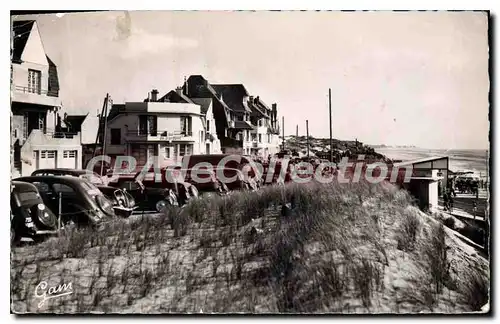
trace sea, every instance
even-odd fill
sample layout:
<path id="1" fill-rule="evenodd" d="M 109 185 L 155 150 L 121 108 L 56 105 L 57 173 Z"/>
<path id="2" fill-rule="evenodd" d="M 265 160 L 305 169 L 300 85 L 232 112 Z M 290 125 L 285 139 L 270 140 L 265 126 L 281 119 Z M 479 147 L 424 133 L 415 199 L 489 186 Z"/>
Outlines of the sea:
<path id="1" fill-rule="evenodd" d="M 458 150 L 456 149 L 451 149 L 447 150 L 443 149 L 406 148 L 405 148 L 383 147 L 385 148 L 375 148 L 375 151 L 391 159 L 396 159 L 404 161 L 436 156 L 449 156 L 449 167 L 451 171 L 472 171 L 476 174 L 482 177 L 486 177 L 490 166 L 487 166 L 489 153 L 487 150 L 467 149 Z"/>

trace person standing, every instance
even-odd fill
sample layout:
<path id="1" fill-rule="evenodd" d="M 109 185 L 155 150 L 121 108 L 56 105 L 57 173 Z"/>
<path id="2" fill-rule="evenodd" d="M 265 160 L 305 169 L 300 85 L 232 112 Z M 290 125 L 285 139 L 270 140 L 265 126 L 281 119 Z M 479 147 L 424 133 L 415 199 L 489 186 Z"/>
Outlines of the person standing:
<path id="1" fill-rule="evenodd" d="M 448 204 L 449 200 L 448 199 L 448 195 L 446 191 L 444 191 L 443 194 L 444 210 L 447 211 L 448 209 Z"/>
<path id="2" fill-rule="evenodd" d="M 451 193 L 451 190 L 448 194 L 448 201 L 450 214 L 452 212 L 453 206 L 453 197 Z"/>
<path id="3" fill-rule="evenodd" d="M 477 209 L 477 200 L 474 200 L 473 203 L 473 212 L 474 220 L 476 219 Z"/>

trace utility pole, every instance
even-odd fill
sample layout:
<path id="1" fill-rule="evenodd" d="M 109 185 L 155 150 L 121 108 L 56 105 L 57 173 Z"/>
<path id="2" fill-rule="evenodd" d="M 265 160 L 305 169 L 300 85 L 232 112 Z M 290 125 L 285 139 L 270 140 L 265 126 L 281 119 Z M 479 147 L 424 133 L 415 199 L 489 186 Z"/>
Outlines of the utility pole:
<path id="1" fill-rule="evenodd" d="M 331 88 L 329 88 L 329 112 L 330 130 L 330 162 L 333 162 L 333 144 L 332 135 L 333 137 L 332 130 L 332 116 L 331 97 Z"/>
<path id="2" fill-rule="evenodd" d="M 298 138 L 299 130 L 298 125 L 296 125 L 296 138 Z"/>
<path id="3" fill-rule="evenodd" d="M 285 151 L 285 142 L 284 127 L 284 116 L 282 116 L 282 151 Z"/>
<path id="4" fill-rule="evenodd" d="M 308 124 L 308 120 L 306 120 L 306 138 L 307 150 L 307 154 L 308 160 L 310 156 L 309 149 L 309 133 Z"/>
<path id="5" fill-rule="evenodd" d="M 108 112 L 109 98 L 109 94 L 107 94 L 105 100 L 103 117 L 104 119 L 104 125 L 102 143 L 102 155 L 105 155 L 106 149 L 106 145 L 107 125 L 107 118 Z M 104 168 L 104 161 L 101 161 L 101 169 L 100 174 L 101 178 L 103 176 Z"/>
<path id="6" fill-rule="evenodd" d="M 97 145 L 102 144 L 101 141 L 102 138 L 101 135 L 104 130 L 102 127 L 103 125 L 103 117 L 106 116 L 106 110 L 108 98 L 108 96 L 107 95 L 103 102 L 103 106 L 102 107 L 100 115 L 98 110 L 99 123 L 98 130 L 96 135 L 95 146 L 93 153 L 93 157 L 97 156 L 96 155 L 97 149 Z"/>

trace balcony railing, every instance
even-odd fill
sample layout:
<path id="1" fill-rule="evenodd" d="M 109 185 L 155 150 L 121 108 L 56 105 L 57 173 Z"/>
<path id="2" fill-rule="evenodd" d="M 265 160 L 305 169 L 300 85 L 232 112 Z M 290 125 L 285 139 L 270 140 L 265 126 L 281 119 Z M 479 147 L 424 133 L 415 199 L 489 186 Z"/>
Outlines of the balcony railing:
<path id="1" fill-rule="evenodd" d="M 30 87 L 14 85 L 14 89 L 16 92 L 29 93 L 41 95 L 48 95 L 48 90 L 38 89 Z"/>
<path id="2" fill-rule="evenodd" d="M 185 137 L 189 137 L 193 136 L 193 132 L 191 131 L 174 131 L 154 130 L 129 130 L 125 133 L 129 136 L 142 136 L 167 137 L 180 138 Z"/>
<path id="3" fill-rule="evenodd" d="M 73 138 L 79 134 L 76 132 L 45 132 L 46 135 L 52 136 L 52 138 Z"/>

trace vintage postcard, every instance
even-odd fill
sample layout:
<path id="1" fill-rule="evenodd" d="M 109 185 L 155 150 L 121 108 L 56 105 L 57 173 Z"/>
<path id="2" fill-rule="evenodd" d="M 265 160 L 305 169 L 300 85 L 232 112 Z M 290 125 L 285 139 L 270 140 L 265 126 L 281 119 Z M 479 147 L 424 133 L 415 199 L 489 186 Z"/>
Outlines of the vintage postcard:
<path id="1" fill-rule="evenodd" d="M 10 281 L 11 313 L 226 314 L 325 314 L 485 314 L 490 311 L 489 216 L 490 179 L 489 42 L 490 14 L 486 11 L 369 11 L 101 11 L 11 15 L 11 134 L 10 227 L 11 258 Z"/>

